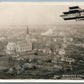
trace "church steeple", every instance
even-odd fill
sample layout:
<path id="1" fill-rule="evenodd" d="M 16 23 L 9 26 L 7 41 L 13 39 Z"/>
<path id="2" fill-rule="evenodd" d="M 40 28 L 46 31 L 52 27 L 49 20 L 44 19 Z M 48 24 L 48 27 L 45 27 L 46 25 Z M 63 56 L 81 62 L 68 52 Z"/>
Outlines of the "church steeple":
<path id="1" fill-rule="evenodd" d="M 28 24 L 27 27 L 27 36 L 29 33 Z"/>
<path id="2" fill-rule="evenodd" d="M 30 40 L 29 29 L 27 24 L 26 35 L 26 41 L 29 42 Z"/>

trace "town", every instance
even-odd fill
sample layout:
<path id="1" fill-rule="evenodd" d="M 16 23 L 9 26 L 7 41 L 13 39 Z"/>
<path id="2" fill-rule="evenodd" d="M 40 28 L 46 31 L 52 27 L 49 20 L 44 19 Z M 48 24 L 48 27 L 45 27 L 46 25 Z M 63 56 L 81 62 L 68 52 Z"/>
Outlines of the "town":
<path id="1" fill-rule="evenodd" d="M 50 28 L 46 28 L 43 32 L 42 27 L 37 34 L 35 30 L 31 31 L 30 27 L 27 25 L 26 24 L 25 28 L 16 34 L 17 29 L 16 27 L 16 31 L 8 30 L 6 32 L 6 36 L 5 33 L 4 33 L 0 35 L 0 75 L 0 79 L 78 79 L 82 80 L 84 77 L 83 75 L 84 71 L 84 40 L 83 29 L 81 26 L 80 31 L 78 28 L 74 28 L 72 32 L 71 29 L 72 31 L 71 27 L 67 26 L 62 29 L 63 27 L 62 25 L 60 30 L 60 28 L 56 28 L 59 30 L 55 30 L 57 29 L 55 28 L 60 26 L 50 26 Z M 8 36 L 9 34 L 9 38 Z M 14 38 L 13 36 L 14 34 Z"/>

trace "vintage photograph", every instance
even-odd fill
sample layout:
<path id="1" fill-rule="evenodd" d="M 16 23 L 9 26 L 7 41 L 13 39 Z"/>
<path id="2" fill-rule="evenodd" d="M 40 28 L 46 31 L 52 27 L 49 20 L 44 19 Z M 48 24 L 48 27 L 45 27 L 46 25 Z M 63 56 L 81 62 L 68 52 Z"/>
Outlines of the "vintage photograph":
<path id="1" fill-rule="evenodd" d="M 62 80 L 84 80 L 84 2 L 0 2 L 0 79 L 43 79 Z"/>

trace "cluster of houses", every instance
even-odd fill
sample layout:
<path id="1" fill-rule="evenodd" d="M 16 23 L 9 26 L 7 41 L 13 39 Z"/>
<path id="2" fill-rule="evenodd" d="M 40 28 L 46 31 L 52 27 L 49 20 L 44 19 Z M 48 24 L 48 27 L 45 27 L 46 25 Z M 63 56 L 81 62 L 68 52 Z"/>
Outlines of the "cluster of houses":
<path id="1" fill-rule="evenodd" d="M 69 38 L 63 37 L 62 39 L 59 35 L 59 37 L 48 36 L 53 34 L 53 32 L 50 28 L 47 32 L 41 34 L 39 38 L 34 41 L 36 42 L 32 42 L 32 40 L 30 36 L 28 27 L 27 26 L 27 31 L 26 36 L 24 40 L 22 39 L 23 40 L 20 39 L 19 41 L 15 41 L 14 43 L 14 41 L 8 42 L 6 52 L 8 54 L 20 53 L 25 52 L 29 52 L 33 50 L 41 51 L 46 54 L 48 54 L 52 53 L 52 48 L 55 55 L 58 50 L 59 52 L 59 54 L 64 53 L 65 53 L 64 48 L 68 47 L 67 46 L 67 43 L 70 42 L 74 41 L 73 40 L 73 38 Z M 45 34 L 47 35 L 44 35 Z"/>
<path id="2" fill-rule="evenodd" d="M 66 53 L 65 48 L 67 47 L 68 43 L 69 41 L 69 43 L 73 41 L 73 38 L 69 38 L 63 37 L 64 38 L 58 37 L 50 37 L 46 35 L 47 36 L 43 35 L 44 34 L 45 34 L 44 32 L 42 35 L 40 35 L 38 39 L 35 40 L 35 42 L 32 42 L 32 40 L 30 36 L 28 27 L 27 26 L 27 31 L 26 36 L 24 40 L 22 40 L 14 42 L 13 41 L 9 42 L 8 41 L 6 52 L 8 54 L 13 54 L 27 52 L 31 52 L 35 50 L 36 51 L 39 53 L 41 53 L 47 55 L 47 54 L 52 55 L 53 54 L 55 56 L 59 55 L 61 58 L 60 62 L 61 61 L 65 61 L 70 63 L 71 65 L 71 62 L 75 62 L 73 61 L 75 60 L 71 59 L 64 57 L 65 53 Z M 49 32 L 52 30 L 47 31 L 48 34 L 51 34 L 53 32 Z"/>

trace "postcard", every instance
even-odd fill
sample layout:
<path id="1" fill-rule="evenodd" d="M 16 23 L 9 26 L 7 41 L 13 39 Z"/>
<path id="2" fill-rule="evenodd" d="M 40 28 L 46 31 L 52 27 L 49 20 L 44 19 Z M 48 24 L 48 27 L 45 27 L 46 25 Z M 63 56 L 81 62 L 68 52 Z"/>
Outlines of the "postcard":
<path id="1" fill-rule="evenodd" d="M 27 81 L 38 80 L 42 81 L 44 80 L 51 81 L 49 80 L 58 81 L 62 80 L 64 81 L 68 80 L 69 81 L 74 80 L 72 81 L 79 80 L 84 80 L 84 2 L 0 2 L 0 81 L 9 80 L 18 80 Z"/>

